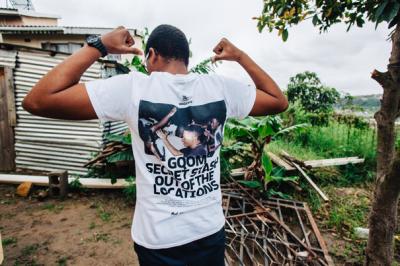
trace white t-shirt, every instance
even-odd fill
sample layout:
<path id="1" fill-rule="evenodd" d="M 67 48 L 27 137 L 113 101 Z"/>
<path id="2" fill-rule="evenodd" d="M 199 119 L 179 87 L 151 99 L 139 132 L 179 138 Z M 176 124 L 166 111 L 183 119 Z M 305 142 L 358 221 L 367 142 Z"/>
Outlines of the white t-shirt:
<path id="1" fill-rule="evenodd" d="M 151 249 L 167 248 L 182 245 L 210 235 L 221 229 L 225 222 L 221 204 L 222 200 L 220 186 L 220 166 L 219 147 L 215 152 L 207 153 L 207 141 L 204 132 L 210 124 L 212 119 L 217 119 L 222 128 L 227 118 L 244 118 L 249 114 L 255 101 L 256 89 L 241 82 L 218 75 L 182 74 L 175 75 L 165 72 L 154 72 L 148 76 L 138 72 L 132 72 L 107 79 L 86 82 L 86 88 L 95 111 L 100 121 L 125 121 L 129 126 L 132 136 L 132 149 L 135 160 L 137 195 L 136 204 L 132 227 L 132 238 L 138 244 Z"/>

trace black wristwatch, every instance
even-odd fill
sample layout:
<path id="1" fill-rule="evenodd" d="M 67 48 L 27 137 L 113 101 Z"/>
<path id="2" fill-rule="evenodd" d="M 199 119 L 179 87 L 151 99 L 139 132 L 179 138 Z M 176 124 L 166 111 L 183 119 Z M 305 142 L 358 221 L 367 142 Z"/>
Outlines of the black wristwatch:
<path id="1" fill-rule="evenodd" d="M 108 53 L 106 48 L 103 43 L 102 44 L 101 37 L 98 35 L 89 35 L 86 39 L 87 44 L 90 46 L 95 48 L 99 50 L 102 55 L 102 57 L 105 57 Z"/>

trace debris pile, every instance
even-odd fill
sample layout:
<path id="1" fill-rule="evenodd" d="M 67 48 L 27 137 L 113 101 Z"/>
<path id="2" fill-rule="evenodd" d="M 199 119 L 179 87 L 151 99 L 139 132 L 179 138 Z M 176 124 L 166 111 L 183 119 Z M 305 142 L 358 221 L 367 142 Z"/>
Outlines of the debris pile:
<path id="1" fill-rule="evenodd" d="M 225 259 L 226 265 L 333 265 L 333 261 L 329 255 L 326 245 L 313 218 L 310 210 L 306 203 L 295 201 L 273 198 L 267 200 L 257 199 L 252 190 L 243 187 L 235 181 L 222 186 L 223 201 L 223 205 L 226 221 L 225 227 L 226 233 L 226 250 Z"/>
<path id="2" fill-rule="evenodd" d="M 111 155 L 115 154 L 119 152 L 125 151 L 131 148 L 131 145 L 125 144 L 118 142 L 110 142 L 105 146 L 103 150 L 83 166 L 86 167 L 91 167 L 100 166 L 104 165 L 107 161 L 107 157 Z"/>

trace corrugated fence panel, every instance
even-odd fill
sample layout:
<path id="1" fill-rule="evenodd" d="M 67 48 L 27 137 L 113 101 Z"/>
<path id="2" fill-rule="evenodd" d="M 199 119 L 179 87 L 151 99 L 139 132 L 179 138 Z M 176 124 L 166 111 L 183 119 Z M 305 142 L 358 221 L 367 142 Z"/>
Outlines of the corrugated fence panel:
<path id="1" fill-rule="evenodd" d="M 26 95 L 37 82 L 44 75 L 55 66 L 63 61 L 68 56 L 64 55 L 51 56 L 47 53 L 38 51 L 26 52 L 28 51 L 18 51 L 16 58 L 16 66 L 14 70 L 14 77 L 17 120 L 17 125 L 15 128 L 15 134 L 16 164 L 17 168 L 47 171 L 54 171 L 67 170 L 71 174 L 85 175 L 88 169 L 82 166 L 97 152 L 101 150 L 103 144 L 104 126 L 99 124 L 99 120 L 93 120 L 81 121 L 53 119 L 35 116 L 25 111 L 22 107 L 22 101 Z M 102 69 L 101 63 L 96 63 L 84 73 L 81 81 L 87 81 L 100 78 Z M 0 61 L 2 55 L 0 52 Z"/>
<path id="2" fill-rule="evenodd" d="M 0 50 L 0 66 L 5 66 L 13 68 L 15 67 L 15 65 L 16 51 Z"/>
<path id="3" fill-rule="evenodd" d="M 123 121 L 119 121 L 117 122 L 107 122 L 103 125 L 104 127 L 104 135 L 107 134 L 114 134 L 121 135 L 125 133 L 128 129 L 128 125 L 124 122 Z M 103 138 L 103 140 L 104 144 L 110 143 L 109 142 L 107 139 Z"/>

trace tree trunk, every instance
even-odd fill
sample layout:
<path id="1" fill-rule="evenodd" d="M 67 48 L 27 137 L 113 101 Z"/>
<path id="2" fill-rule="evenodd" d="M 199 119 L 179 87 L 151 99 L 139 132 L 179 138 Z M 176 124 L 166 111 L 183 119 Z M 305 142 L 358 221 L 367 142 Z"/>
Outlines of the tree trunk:
<path id="1" fill-rule="evenodd" d="M 393 257 L 393 238 L 397 228 L 397 208 L 400 192 L 400 157 L 399 153 L 395 151 L 395 121 L 400 112 L 400 27 L 398 23 L 391 37 L 392 41 L 392 49 L 387 72 L 382 73 L 376 70 L 372 73 L 372 78 L 376 80 L 383 88 L 383 97 L 381 101 L 381 108 L 375 115 L 377 126 L 377 176 L 373 202 L 369 220 L 369 238 L 366 253 L 365 265 L 391 265 Z"/>

